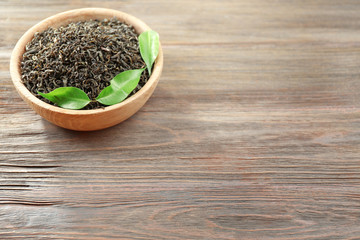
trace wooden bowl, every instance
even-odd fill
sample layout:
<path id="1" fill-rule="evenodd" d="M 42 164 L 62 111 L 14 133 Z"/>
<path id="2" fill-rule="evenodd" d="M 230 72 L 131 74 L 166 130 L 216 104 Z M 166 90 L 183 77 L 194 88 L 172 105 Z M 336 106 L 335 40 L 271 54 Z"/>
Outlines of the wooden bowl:
<path id="1" fill-rule="evenodd" d="M 125 120 L 133 115 L 142 107 L 152 94 L 159 80 L 163 66 L 163 53 L 160 45 L 159 50 L 159 54 L 154 64 L 154 68 L 151 76 L 148 81 L 138 92 L 121 103 L 106 107 L 102 109 L 86 110 L 71 110 L 65 109 L 48 104 L 34 96 L 23 84 L 21 78 L 21 72 L 20 65 L 25 49 L 26 44 L 31 41 L 35 33 L 43 31 L 50 27 L 56 28 L 77 21 L 95 19 L 102 20 L 102 19 L 115 17 L 123 22 L 133 26 L 138 34 L 150 29 L 144 22 L 128 14 L 115 10 L 99 8 L 83 8 L 60 13 L 50 17 L 42 21 L 31 28 L 23 35 L 17 43 L 12 53 L 10 63 L 10 71 L 13 84 L 20 95 L 30 106 L 34 110 L 45 119 L 61 127 L 73 130 L 84 131 L 89 131 L 107 128 L 117 124 Z"/>

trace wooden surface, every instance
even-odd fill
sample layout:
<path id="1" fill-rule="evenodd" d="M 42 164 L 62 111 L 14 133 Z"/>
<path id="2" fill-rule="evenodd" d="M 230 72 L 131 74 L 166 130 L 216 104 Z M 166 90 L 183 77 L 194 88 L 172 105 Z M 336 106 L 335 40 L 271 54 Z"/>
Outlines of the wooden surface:
<path id="1" fill-rule="evenodd" d="M 199 0 L 163 1 L 37 1 L 1 0 L 0 5 L 0 229 L 0 239 L 245 239 L 360 239 L 360 13 L 360 2 L 343 0 L 274 1 L 260 0 L 234 1 Z M 164 71 L 158 86 L 149 102 L 132 118 L 112 128 L 96 132 L 75 132 L 59 128 L 41 119 L 20 99 L 11 83 L 8 67 L 11 51 L 19 37 L 30 27 L 44 18 L 59 12 L 80 7 L 99 7 L 119 9 L 139 17 L 160 33 L 165 59 Z"/>

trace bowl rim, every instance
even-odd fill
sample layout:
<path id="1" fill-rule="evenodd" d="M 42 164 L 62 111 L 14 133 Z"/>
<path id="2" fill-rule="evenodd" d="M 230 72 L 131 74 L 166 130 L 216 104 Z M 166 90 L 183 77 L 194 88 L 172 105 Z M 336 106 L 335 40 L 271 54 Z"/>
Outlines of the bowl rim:
<path id="1" fill-rule="evenodd" d="M 121 102 L 113 105 L 102 108 L 86 110 L 75 110 L 63 108 L 49 104 L 41 100 L 31 93 L 21 81 L 21 68 L 20 66 L 26 44 L 33 38 L 35 33 L 46 29 L 51 26 L 61 27 L 75 21 L 74 20 L 70 21 L 71 17 L 81 16 L 81 14 L 96 14 L 100 16 L 117 17 L 122 21 L 133 26 L 138 34 L 147 30 L 151 30 L 151 28 L 141 20 L 131 15 L 121 11 L 105 8 L 80 8 L 59 13 L 46 18 L 27 30 L 17 42 L 11 55 L 10 64 L 10 73 L 12 81 L 16 89 L 20 94 L 24 98 L 43 109 L 57 113 L 72 115 L 89 115 L 100 114 L 118 109 L 132 102 L 136 101 L 150 89 L 153 84 L 156 84 L 159 77 L 162 71 L 163 63 L 163 54 L 160 42 L 159 45 L 159 52 L 154 64 L 152 73 L 146 84 L 137 92 L 135 94 Z M 88 19 L 103 19 L 107 17 L 98 18 L 85 18 Z M 59 20 L 66 20 L 64 21 L 57 21 Z"/>

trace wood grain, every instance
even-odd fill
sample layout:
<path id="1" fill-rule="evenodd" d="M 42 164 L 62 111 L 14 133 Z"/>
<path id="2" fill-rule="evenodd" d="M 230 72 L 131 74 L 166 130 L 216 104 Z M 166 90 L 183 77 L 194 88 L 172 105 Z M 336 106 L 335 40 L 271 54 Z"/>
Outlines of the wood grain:
<path id="1" fill-rule="evenodd" d="M 151 1 L 41 1 L 0 1 L 0 133 L 0 239 L 360 239 L 360 96 L 360 67 L 360 4 L 356 1 L 264 1 Z M 55 13 L 74 8 L 95 6 L 108 7 L 128 12 L 142 19 L 160 34 L 166 61 L 159 85 L 146 105 L 130 119 L 112 128 L 95 132 L 75 132 L 59 128 L 43 120 L 29 109 L 16 93 L 11 83 L 8 66 L 12 48 L 24 31 L 42 19 Z"/>

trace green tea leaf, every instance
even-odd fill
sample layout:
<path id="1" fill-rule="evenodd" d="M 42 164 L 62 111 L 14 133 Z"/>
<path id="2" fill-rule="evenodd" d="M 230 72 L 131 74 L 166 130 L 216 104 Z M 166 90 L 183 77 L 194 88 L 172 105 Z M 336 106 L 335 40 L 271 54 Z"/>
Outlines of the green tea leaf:
<path id="1" fill-rule="evenodd" d="M 102 90 L 96 100 L 101 103 L 105 105 L 113 105 L 121 102 L 135 89 L 139 82 L 142 73 L 145 69 L 139 69 L 135 70 L 131 70 L 125 71 L 117 75 L 110 81 L 110 85 Z"/>
<path id="2" fill-rule="evenodd" d="M 80 109 L 84 107 L 89 103 L 91 102 L 91 101 L 85 92 L 78 88 L 74 87 L 60 87 L 47 94 L 39 92 L 38 93 L 38 94 L 54 103 L 63 108 L 70 109 Z"/>
<path id="3" fill-rule="evenodd" d="M 143 59 L 147 66 L 148 71 L 151 76 L 151 72 L 152 66 L 158 54 L 159 50 L 159 37 L 158 33 L 152 30 L 150 30 L 140 34 L 139 38 L 139 42 L 140 52 Z"/>

